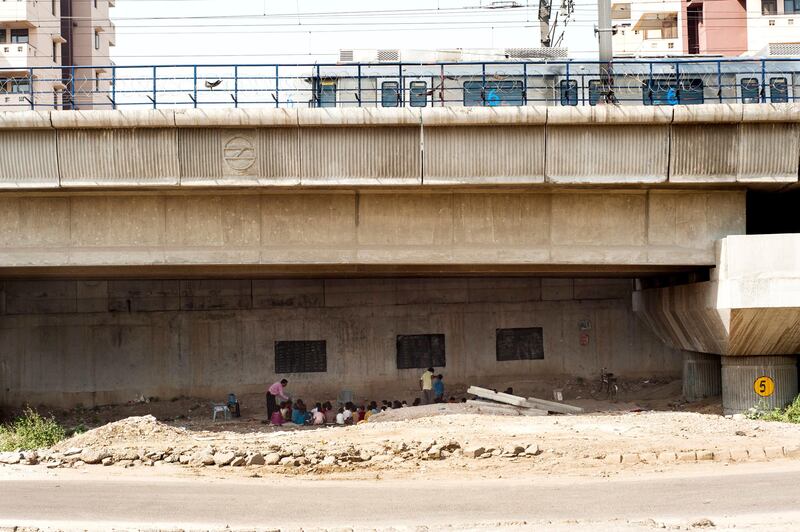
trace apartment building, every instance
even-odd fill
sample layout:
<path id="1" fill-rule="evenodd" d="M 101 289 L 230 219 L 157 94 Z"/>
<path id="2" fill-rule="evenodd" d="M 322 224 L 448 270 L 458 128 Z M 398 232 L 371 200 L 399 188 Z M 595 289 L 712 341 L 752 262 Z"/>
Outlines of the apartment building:
<path id="1" fill-rule="evenodd" d="M 747 28 L 747 42 L 748 54 L 770 56 L 800 56 L 800 0 L 747 0 L 746 8 Z"/>
<path id="2" fill-rule="evenodd" d="M 641 0 L 637 2 L 612 3 L 612 23 L 616 31 L 612 39 L 614 55 L 618 57 L 658 57 L 680 55 L 685 53 L 682 28 L 678 21 L 681 10 L 681 0 L 647 1 Z"/>
<path id="3" fill-rule="evenodd" d="M 110 48 L 115 45 L 115 27 L 110 20 L 109 11 L 115 4 L 115 0 L 60 0 L 63 15 L 61 21 L 62 33 L 67 41 L 64 45 L 63 76 L 68 86 L 66 103 L 68 107 L 75 109 L 84 109 L 94 107 L 106 107 L 112 104 L 112 78 L 110 54 Z"/>
<path id="4" fill-rule="evenodd" d="M 86 68 L 80 65 L 110 65 L 109 47 L 114 45 L 114 26 L 109 20 L 109 8 L 114 6 L 113 0 L 0 0 L 0 111 L 19 110 L 35 108 L 87 108 L 108 100 L 105 96 L 110 90 L 110 81 L 104 69 Z"/>

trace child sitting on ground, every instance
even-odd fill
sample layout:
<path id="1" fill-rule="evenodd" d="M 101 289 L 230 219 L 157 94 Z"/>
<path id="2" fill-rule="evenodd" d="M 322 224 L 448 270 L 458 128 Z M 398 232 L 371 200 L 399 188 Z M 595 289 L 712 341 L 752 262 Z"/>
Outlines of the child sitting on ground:
<path id="1" fill-rule="evenodd" d="M 336 416 L 336 424 L 341 425 L 345 425 L 344 408 L 340 407 Z"/>
<path id="2" fill-rule="evenodd" d="M 323 410 L 325 417 L 325 424 L 335 424 L 336 422 L 337 412 L 333 408 L 331 403 L 326 401 L 323 405 Z"/>
<path id="3" fill-rule="evenodd" d="M 353 424 L 354 422 L 353 417 L 353 413 L 355 409 L 354 405 L 351 402 L 347 402 L 343 411 L 344 419 L 346 424 Z"/>

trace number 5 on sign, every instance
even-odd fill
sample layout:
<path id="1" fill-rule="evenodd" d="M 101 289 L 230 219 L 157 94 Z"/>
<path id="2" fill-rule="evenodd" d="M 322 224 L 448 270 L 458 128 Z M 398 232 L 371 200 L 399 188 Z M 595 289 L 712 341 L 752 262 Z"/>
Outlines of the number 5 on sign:
<path id="1" fill-rule="evenodd" d="M 769 377 L 765 376 L 761 376 L 754 381 L 754 390 L 756 394 L 763 397 L 767 397 L 771 396 L 774 392 L 775 386 L 773 379 Z"/>

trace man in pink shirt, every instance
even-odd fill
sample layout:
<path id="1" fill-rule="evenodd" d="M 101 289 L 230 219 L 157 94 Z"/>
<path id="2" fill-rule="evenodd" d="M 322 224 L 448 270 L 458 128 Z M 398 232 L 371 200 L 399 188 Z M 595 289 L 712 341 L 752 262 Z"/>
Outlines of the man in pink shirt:
<path id="1" fill-rule="evenodd" d="M 267 415 L 267 421 L 271 420 L 273 413 L 277 410 L 276 397 L 280 397 L 283 401 L 289 400 L 289 397 L 284 394 L 284 389 L 288 384 L 288 380 L 282 378 L 282 380 L 273 384 L 269 387 L 266 395 Z"/>

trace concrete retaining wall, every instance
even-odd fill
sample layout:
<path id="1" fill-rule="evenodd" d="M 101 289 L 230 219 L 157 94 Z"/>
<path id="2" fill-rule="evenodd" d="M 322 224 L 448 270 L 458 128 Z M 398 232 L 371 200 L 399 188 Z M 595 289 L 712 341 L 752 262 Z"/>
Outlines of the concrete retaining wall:
<path id="1" fill-rule="evenodd" d="M 402 334 L 444 334 L 446 338 L 446 367 L 441 368 L 450 389 L 473 383 L 513 386 L 513 382 L 558 375 L 598 379 L 603 366 L 621 376 L 679 376 L 681 369 L 681 353 L 668 348 L 636 321 L 630 309 L 631 279 L 471 278 L 322 280 L 261 280 L 39 281 L 5 282 L 0 293 L 0 399 L 10 404 L 90 405 L 132 400 L 141 394 L 165 399 L 184 394 L 220 399 L 228 393 L 260 392 L 277 377 L 274 371 L 274 342 L 281 340 L 327 340 L 327 373 L 288 374 L 293 395 L 310 399 L 335 398 L 341 389 L 354 390 L 361 398 L 414 398 L 420 371 L 396 369 L 396 336 Z M 543 327 L 544 360 L 496 361 L 496 328 Z"/>
<path id="2" fill-rule="evenodd" d="M 0 113 L 0 136 L 14 140 L 0 143 L 0 188 L 118 187 L 131 186 L 396 186 L 541 184 L 620 185 L 649 183 L 718 185 L 729 183 L 796 183 L 800 170 L 800 118 L 792 105 L 708 105 L 698 106 L 657 107 L 509 108 L 378 109 L 293 109 L 64 111 Z M 36 166 L 30 166 L 30 154 L 35 154 Z"/>
<path id="3" fill-rule="evenodd" d="M 682 266 L 715 264 L 714 241 L 727 235 L 745 232 L 745 197 L 743 192 L 709 191 L 678 192 L 664 191 L 619 190 L 615 191 L 513 192 L 349 192 L 256 193 L 252 192 L 180 192 L 9 194 L 0 196 L 0 268 L 227 265 L 243 266 L 384 265 L 439 265 L 443 267 L 487 265 L 486 270 L 515 264 L 523 269 L 544 265 Z"/>

